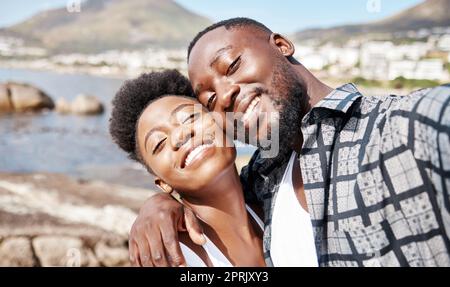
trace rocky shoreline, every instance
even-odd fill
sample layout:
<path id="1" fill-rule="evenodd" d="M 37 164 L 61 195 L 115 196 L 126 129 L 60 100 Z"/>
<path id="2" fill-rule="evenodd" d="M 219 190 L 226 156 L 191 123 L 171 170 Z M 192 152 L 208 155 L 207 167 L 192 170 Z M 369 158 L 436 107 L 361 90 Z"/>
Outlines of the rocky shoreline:
<path id="1" fill-rule="evenodd" d="M 98 181 L 87 181 L 74 179 L 64 175 L 43 173 L 25 174 L 0 173 L 0 266 L 129 266 L 127 243 L 128 233 L 140 207 L 144 201 L 155 192 L 149 190 L 122 186 Z"/>
<path id="2" fill-rule="evenodd" d="M 59 98 L 56 104 L 52 98 L 43 91 L 36 87 L 26 83 L 10 82 L 3 83 L 0 83 L 0 113 L 12 113 L 35 112 L 46 110 L 53 110 L 53 109 L 62 114 L 91 115 L 98 115 L 104 113 L 104 106 L 96 97 L 91 95 L 79 94 L 72 103 L 69 102 L 63 98 Z"/>

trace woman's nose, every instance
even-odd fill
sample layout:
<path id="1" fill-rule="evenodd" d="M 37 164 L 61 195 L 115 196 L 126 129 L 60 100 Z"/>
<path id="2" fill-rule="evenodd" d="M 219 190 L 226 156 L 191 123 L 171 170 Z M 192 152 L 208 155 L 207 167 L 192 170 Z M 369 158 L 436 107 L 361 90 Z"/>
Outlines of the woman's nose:
<path id="1" fill-rule="evenodd" d="M 171 143 L 173 150 L 177 150 L 185 144 L 192 138 L 195 136 L 195 131 L 193 126 L 191 125 L 181 125 L 174 129 L 174 130 L 171 134 Z"/>

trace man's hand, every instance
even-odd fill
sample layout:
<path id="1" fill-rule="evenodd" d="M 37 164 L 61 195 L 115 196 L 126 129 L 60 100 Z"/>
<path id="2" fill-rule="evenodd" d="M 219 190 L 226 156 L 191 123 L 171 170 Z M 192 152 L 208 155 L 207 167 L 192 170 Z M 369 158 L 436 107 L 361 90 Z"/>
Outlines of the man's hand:
<path id="1" fill-rule="evenodd" d="M 178 231 L 187 231 L 193 242 L 199 245 L 203 245 L 206 242 L 199 222 L 192 210 L 187 208 L 167 194 L 159 193 L 148 199 L 144 204 L 130 231 L 129 248 L 130 260 L 134 266 L 178 267 L 187 266 L 179 244 L 178 235 Z"/>

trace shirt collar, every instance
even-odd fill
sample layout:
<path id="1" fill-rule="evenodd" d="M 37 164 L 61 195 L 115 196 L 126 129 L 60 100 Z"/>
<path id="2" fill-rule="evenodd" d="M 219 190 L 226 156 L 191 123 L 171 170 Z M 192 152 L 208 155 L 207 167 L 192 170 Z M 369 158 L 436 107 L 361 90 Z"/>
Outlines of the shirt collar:
<path id="1" fill-rule="evenodd" d="M 285 167 L 289 160 L 292 153 L 292 150 L 281 151 L 281 149 L 279 153 L 275 158 L 263 158 L 258 150 L 258 155 L 254 163 L 254 170 L 258 172 L 265 180 L 270 180 L 269 175 L 278 175 L 273 173 L 274 170 L 280 170 L 284 174 Z"/>
<path id="2" fill-rule="evenodd" d="M 350 83 L 342 86 L 334 90 L 318 103 L 314 106 L 304 119 L 304 121 L 312 120 L 315 121 L 322 119 L 332 114 L 336 115 L 335 111 L 342 114 L 347 114 L 353 104 L 363 96 L 358 90 L 354 84 Z"/>

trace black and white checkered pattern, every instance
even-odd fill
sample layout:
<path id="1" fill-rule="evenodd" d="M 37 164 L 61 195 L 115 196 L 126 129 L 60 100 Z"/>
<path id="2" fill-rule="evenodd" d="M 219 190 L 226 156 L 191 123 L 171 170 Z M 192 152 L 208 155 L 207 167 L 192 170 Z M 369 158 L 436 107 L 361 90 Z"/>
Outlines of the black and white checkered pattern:
<path id="1" fill-rule="evenodd" d="M 347 84 L 335 90 L 311 110 L 302 121 L 302 129 L 304 140 L 300 161 L 305 191 L 314 229 L 319 262 L 320 266 L 450 266 L 450 85 L 415 92 L 407 96 L 366 97 L 361 95 L 353 84 Z M 247 200 L 257 200 L 264 203 L 266 223 L 264 242 L 266 261 L 271 264 L 270 256 L 271 218 L 279 184 L 288 160 L 289 155 L 281 155 L 275 159 L 262 159 L 257 151 L 248 165 L 242 170 L 241 178 L 246 191 Z"/>

